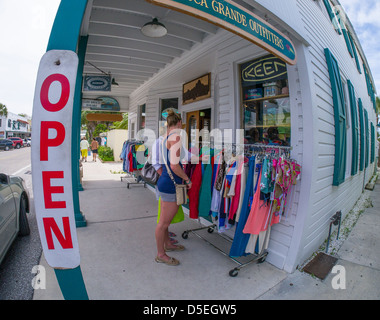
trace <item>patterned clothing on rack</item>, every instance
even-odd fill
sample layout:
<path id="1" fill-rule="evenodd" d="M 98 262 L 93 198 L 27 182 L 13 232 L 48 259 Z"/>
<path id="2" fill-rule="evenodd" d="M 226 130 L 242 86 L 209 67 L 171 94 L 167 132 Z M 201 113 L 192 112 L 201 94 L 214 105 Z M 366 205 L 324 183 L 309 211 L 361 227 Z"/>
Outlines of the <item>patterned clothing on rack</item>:
<path id="1" fill-rule="evenodd" d="M 123 171 L 128 173 L 132 173 L 137 170 L 141 170 L 143 167 L 145 162 L 148 155 L 148 150 L 145 146 L 143 142 L 140 142 L 132 140 L 128 140 L 124 142 L 120 157 L 123 161 L 123 166 L 122 164 Z"/>
<path id="2" fill-rule="evenodd" d="M 222 151 L 212 157 L 212 151 L 210 164 L 187 164 L 185 170 L 192 182 L 192 187 L 188 192 L 190 218 L 195 219 L 202 217 L 213 220 L 220 233 L 235 227 L 234 236 L 229 255 L 233 257 L 243 256 L 268 247 L 270 227 L 274 224 L 279 223 L 286 211 L 286 207 L 291 188 L 296 182 L 297 178 L 301 171 L 301 167 L 294 161 L 278 155 L 280 151 L 271 146 L 267 152 L 260 151 L 256 155 L 253 150 L 248 158 L 240 155 L 226 160 Z M 265 146 L 261 148 L 269 148 Z"/>

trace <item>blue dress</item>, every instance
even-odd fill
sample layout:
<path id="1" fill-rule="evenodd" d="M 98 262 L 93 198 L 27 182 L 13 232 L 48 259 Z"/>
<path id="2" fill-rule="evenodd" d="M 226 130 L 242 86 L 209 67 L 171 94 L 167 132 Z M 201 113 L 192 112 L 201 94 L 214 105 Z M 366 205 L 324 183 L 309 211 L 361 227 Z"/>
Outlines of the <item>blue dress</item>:
<path id="1" fill-rule="evenodd" d="M 237 224 L 233 242 L 230 251 L 229 255 L 232 257 L 238 257 L 247 255 L 245 251 L 248 241 L 250 237 L 250 234 L 244 234 L 243 230 L 249 215 L 249 200 L 253 195 L 253 179 L 255 171 L 255 156 L 249 157 L 249 168 L 245 191 L 240 215 L 239 220 Z"/>

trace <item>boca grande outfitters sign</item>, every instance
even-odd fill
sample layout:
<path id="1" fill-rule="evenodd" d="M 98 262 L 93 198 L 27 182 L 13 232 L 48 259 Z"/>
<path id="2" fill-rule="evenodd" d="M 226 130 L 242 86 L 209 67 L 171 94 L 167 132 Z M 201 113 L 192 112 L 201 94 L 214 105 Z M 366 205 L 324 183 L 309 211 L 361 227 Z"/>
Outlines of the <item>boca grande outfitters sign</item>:
<path id="1" fill-rule="evenodd" d="M 78 57 L 73 51 L 51 50 L 44 55 L 41 60 L 37 77 L 33 108 L 32 137 L 39 142 L 32 145 L 32 153 L 33 189 L 34 194 L 36 215 L 39 232 L 45 257 L 49 265 L 54 268 L 73 269 L 79 266 L 80 258 L 76 230 L 73 200 L 71 160 L 72 148 L 71 143 L 73 103 L 78 64 Z"/>
<path id="2" fill-rule="evenodd" d="M 264 20 L 241 6 L 232 1 L 222 0 L 145 0 L 155 4 L 173 9 L 205 20 L 234 33 L 252 42 L 270 52 L 290 65 L 296 64 L 296 53 L 295 48 L 291 40 L 274 27 L 269 24 Z"/>

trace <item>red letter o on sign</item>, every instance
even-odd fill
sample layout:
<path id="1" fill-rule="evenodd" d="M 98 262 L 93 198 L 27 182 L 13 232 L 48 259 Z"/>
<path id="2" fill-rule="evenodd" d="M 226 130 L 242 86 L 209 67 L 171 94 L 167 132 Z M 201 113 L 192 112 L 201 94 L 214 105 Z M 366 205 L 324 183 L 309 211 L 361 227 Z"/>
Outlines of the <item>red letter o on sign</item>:
<path id="1" fill-rule="evenodd" d="M 68 79 L 64 75 L 60 74 L 52 74 L 46 78 L 42 85 L 41 89 L 40 96 L 41 103 L 45 110 L 52 112 L 56 112 L 59 111 L 65 107 L 68 101 L 70 92 L 70 85 Z M 56 104 L 52 104 L 49 100 L 48 93 L 49 93 L 49 89 L 51 85 L 54 81 L 60 82 L 62 88 L 61 95 L 59 100 Z"/>

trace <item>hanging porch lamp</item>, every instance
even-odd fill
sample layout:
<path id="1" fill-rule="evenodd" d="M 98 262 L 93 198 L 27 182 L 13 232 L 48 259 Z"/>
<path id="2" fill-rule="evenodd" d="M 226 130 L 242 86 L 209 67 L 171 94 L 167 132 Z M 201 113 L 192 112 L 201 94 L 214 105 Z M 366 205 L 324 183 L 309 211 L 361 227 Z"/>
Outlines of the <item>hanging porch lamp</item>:
<path id="1" fill-rule="evenodd" d="M 167 34 L 167 30 L 164 24 L 160 23 L 157 18 L 155 18 L 150 22 L 146 23 L 141 29 L 141 31 L 144 35 L 148 37 L 157 38 L 165 36 Z"/>

